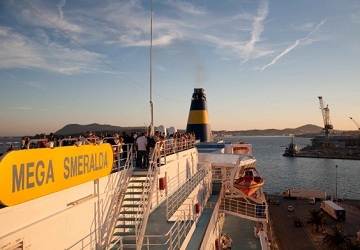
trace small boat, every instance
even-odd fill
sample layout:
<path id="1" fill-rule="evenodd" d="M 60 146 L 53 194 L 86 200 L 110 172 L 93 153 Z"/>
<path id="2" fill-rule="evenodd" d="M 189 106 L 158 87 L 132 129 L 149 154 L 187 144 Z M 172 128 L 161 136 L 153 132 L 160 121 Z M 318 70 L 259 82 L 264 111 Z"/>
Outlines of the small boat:
<path id="1" fill-rule="evenodd" d="M 238 189 L 247 196 L 251 196 L 260 188 L 264 185 L 264 179 L 260 176 L 255 168 L 251 167 L 246 169 L 245 170 L 242 176 L 241 176 L 237 179 L 234 182 L 234 187 Z"/>
<path id="2" fill-rule="evenodd" d="M 298 147 L 294 142 L 294 135 L 291 135 L 291 140 L 290 144 L 286 148 L 284 153 L 283 154 L 284 157 L 295 157 L 296 155 L 299 151 Z"/>

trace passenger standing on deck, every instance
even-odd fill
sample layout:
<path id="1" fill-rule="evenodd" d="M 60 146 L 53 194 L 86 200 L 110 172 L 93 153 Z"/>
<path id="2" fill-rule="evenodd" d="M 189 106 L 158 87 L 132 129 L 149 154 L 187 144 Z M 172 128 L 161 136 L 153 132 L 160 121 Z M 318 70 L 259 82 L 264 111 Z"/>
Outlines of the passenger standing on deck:
<path id="1" fill-rule="evenodd" d="M 121 161 L 123 158 L 123 139 L 117 134 L 115 134 L 113 143 L 114 147 L 115 158 L 119 161 L 121 167 L 122 165 L 123 167 L 123 162 Z"/>
<path id="2" fill-rule="evenodd" d="M 21 142 L 21 149 L 28 149 L 29 145 L 30 138 L 28 137 L 24 137 Z"/>
<path id="3" fill-rule="evenodd" d="M 154 136 L 148 137 L 148 146 L 147 150 L 148 154 L 148 158 L 150 161 L 153 154 L 156 144 L 159 140 L 159 132 L 157 131 L 156 130 Z"/>
<path id="4" fill-rule="evenodd" d="M 140 168 L 145 169 L 147 165 L 147 146 L 148 140 L 144 132 L 143 134 L 142 132 L 141 136 L 140 136 L 136 138 L 137 154 L 137 167 Z"/>
<path id="5" fill-rule="evenodd" d="M 48 137 L 48 141 L 46 145 L 47 148 L 54 148 L 55 146 L 55 137 L 53 133 L 50 133 Z"/>

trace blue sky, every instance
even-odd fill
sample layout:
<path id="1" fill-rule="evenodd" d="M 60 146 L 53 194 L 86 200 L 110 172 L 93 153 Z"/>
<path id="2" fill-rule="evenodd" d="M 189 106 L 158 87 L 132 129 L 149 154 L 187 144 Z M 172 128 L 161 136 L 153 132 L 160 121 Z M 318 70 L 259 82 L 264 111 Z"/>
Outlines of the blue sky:
<path id="1" fill-rule="evenodd" d="M 310 0 L 297 1 L 263 0 L 196 1 L 154 0 L 154 95 L 156 124 L 172 125 L 181 128 L 185 128 L 193 87 L 204 87 L 207 91 L 210 121 L 213 129 L 235 129 L 295 127 L 308 123 L 321 124 L 322 120 L 317 100 L 317 95 L 322 95 L 330 105 L 332 121 L 336 129 L 355 129 L 348 116 L 352 116 L 360 121 L 360 1 Z M 0 2 L 0 135 L 15 135 L 54 131 L 69 123 L 99 123 L 128 126 L 149 124 L 148 86 L 149 82 L 149 1 L 87 0 L 59 1 L 31 0 L 6 0 Z"/>

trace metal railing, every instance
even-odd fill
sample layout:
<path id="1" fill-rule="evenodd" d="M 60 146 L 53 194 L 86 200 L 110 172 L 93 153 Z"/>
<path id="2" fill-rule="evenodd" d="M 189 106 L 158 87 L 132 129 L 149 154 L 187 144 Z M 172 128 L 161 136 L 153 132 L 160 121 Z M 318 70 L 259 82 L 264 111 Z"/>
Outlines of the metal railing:
<path id="1" fill-rule="evenodd" d="M 171 195 L 168 195 L 166 201 L 167 215 L 167 219 L 170 219 L 171 217 L 184 202 L 191 193 L 195 188 L 205 177 L 208 173 L 209 172 L 209 168 L 202 168 L 204 169 L 200 169 L 189 179 L 176 191 Z"/>
<path id="2" fill-rule="evenodd" d="M 240 217 L 256 221 L 263 221 L 267 220 L 268 208 L 269 207 L 265 204 L 254 204 L 247 201 L 241 198 L 234 198 L 223 196 L 221 202 L 220 209 L 226 213 L 231 213 L 232 215 L 236 215 Z"/>
<path id="3" fill-rule="evenodd" d="M 157 175 L 158 167 L 157 169 L 158 160 L 160 153 L 160 142 L 156 143 L 156 144 L 151 156 L 150 165 L 145 178 L 147 181 L 148 185 L 143 185 L 143 189 L 140 202 L 139 203 L 138 210 L 135 219 L 135 224 L 136 248 L 139 250 L 142 248 L 146 227 L 147 221 L 150 213 L 151 203 L 151 197 L 157 183 Z"/>
<path id="4" fill-rule="evenodd" d="M 184 239 L 190 230 L 194 223 L 196 219 L 195 215 L 192 210 L 194 206 L 192 202 L 191 204 L 187 204 L 188 209 L 181 210 L 176 220 L 167 233 L 162 235 L 144 235 L 143 243 L 140 249 L 151 249 L 163 247 L 172 250 L 176 249 L 180 249 L 182 243 Z M 116 243 L 113 244 L 117 246 L 116 249 L 121 250 L 125 248 L 138 248 L 139 247 L 136 242 L 136 237 L 135 235 L 121 236 Z M 127 243 L 129 242 L 134 242 L 136 243 Z"/>
<path id="5" fill-rule="evenodd" d="M 130 165 L 130 160 L 132 165 L 134 162 L 135 156 L 134 152 L 134 148 L 133 144 L 122 144 L 120 145 L 111 145 L 113 149 L 114 157 L 114 163 L 113 167 L 112 172 L 114 172 L 122 170 L 127 167 L 125 166 L 128 162 Z"/>
<path id="6" fill-rule="evenodd" d="M 191 175 L 190 170 L 188 168 L 180 172 L 174 176 L 172 178 L 168 179 L 166 187 L 167 188 L 166 193 L 167 196 L 170 196 L 179 189 L 180 189 L 182 185 L 192 177 L 190 176 L 189 178 L 189 175 Z"/>
<path id="7" fill-rule="evenodd" d="M 195 138 L 191 137 L 192 138 L 173 138 L 159 141 L 160 149 L 160 155 L 162 156 L 166 155 L 165 156 L 172 154 L 189 149 L 194 147 L 195 143 Z"/>
<path id="8" fill-rule="evenodd" d="M 114 230 L 116 221 L 120 210 L 125 191 L 133 169 L 133 149 L 131 144 L 128 144 L 128 149 L 126 155 L 125 162 L 121 169 L 123 170 L 117 178 L 110 178 L 105 188 L 106 191 L 97 198 L 103 201 L 102 202 L 101 210 L 97 210 L 97 214 L 93 220 L 90 233 L 82 238 L 66 249 L 96 249 L 102 246 L 108 245 L 111 240 L 112 235 Z M 104 219 L 99 222 L 99 228 L 95 228 L 95 222 L 99 217 L 104 217 Z M 116 169 L 118 164 L 114 164 Z M 96 235 L 100 232 L 99 236 Z"/>
<path id="9" fill-rule="evenodd" d="M 197 200 L 197 196 L 192 197 L 187 200 L 186 204 L 181 204 L 182 209 L 178 209 L 176 214 L 174 215 L 175 219 L 174 223 L 171 227 L 167 233 L 160 235 L 144 235 L 143 242 L 141 246 L 137 245 L 135 235 L 121 236 L 114 245 L 116 245 L 119 250 L 126 248 L 148 249 L 164 248 L 172 250 L 180 249 L 186 237 L 196 221 L 197 221 L 199 215 L 195 211 L 195 203 L 201 203 L 200 207 L 204 209 L 206 202 L 207 202 L 211 192 L 210 177 L 206 186 L 205 184 L 204 197 L 206 197 L 202 200 Z M 208 170 L 206 176 L 211 175 L 211 171 Z M 135 243 L 127 243 L 132 241 L 135 241 Z"/>
<path id="10" fill-rule="evenodd" d="M 95 249 L 95 238 L 96 230 L 94 230 L 79 240 L 69 247 L 65 248 L 65 250 L 78 249 Z"/>
<path id="11" fill-rule="evenodd" d="M 118 170 L 122 168 L 121 178 L 117 184 L 115 194 L 109 205 L 105 207 L 109 209 L 106 218 L 103 223 L 102 228 L 102 245 L 109 246 L 111 242 L 118 216 L 119 216 L 122 206 L 123 199 L 124 199 L 128 184 L 131 178 L 132 172 L 134 167 L 133 162 L 134 164 L 133 157 L 133 149 L 131 144 L 127 149 L 126 156 L 126 161 L 124 166 L 120 165 L 121 161 L 119 156 L 118 165 Z M 122 154 L 121 152 L 117 154 Z"/>
<path id="12" fill-rule="evenodd" d="M 207 246 L 211 237 L 211 235 L 212 231 L 216 230 L 220 230 L 218 232 L 220 235 L 221 229 L 222 228 L 217 228 L 216 226 L 221 218 L 219 216 L 221 201 L 222 197 L 223 199 L 224 192 L 224 188 L 221 188 L 218 198 L 215 203 L 210 203 L 208 207 L 213 208 L 213 212 L 207 227 L 207 229 L 201 243 L 200 250 L 206 250 L 208 249 Z"/>

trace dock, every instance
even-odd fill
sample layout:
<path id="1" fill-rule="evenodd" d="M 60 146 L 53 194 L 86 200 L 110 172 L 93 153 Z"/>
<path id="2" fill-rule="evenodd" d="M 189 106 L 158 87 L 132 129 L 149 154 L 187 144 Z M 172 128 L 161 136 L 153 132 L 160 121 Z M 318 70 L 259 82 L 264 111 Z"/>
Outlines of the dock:
<path id="1" fill-rule="evenodd" d="M 320 209 L 320 202 L 316 202 L 315 204 L 310 204 L 308 200 L 300 199 L 286 199 L 278 195 L 268 195 L 268 199 L 270 199 L 269 210 L 272 231 L 279 250 L 293 249 L 291 250 L 322 250 L 328 249 L 322 240 L 326 233 L 332 227 L 338 224 L 344 229 L 344 233 L 349 236 L 355 237 L 358 230 L 360 230 L 360 201 L 354 200 L 345 200 L 339 204 L 346 210 L 346 215 L 347 217 L 345 222 L 337 222 L 325 213 L 325 222 L 324 229 L 320 232 L 315 232 L 312 225 L 308 224 L 309 212 L 312 209 Z M 294 223 L 295 218 L 298 218 L 304 225 L 300 227 L 296 227 Z M 288 210 L 289 205 L 294 206 L 294 211 L 290 212 Z"/>

